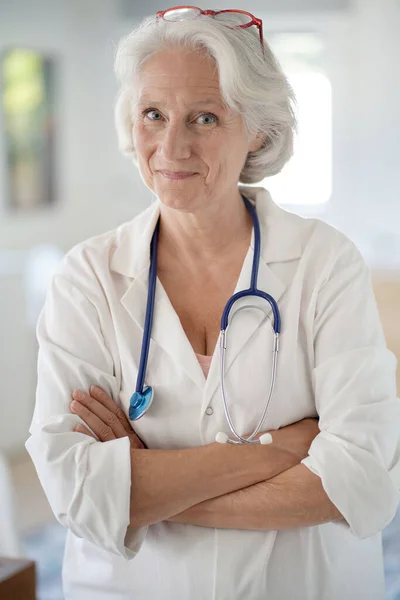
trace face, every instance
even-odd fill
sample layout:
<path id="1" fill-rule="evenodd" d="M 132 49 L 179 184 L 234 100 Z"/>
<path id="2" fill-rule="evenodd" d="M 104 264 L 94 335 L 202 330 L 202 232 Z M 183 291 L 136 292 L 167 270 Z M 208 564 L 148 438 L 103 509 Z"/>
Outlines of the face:
<path id="1" fill-rule="evenodd" d="M 158 53 L 146 62 L 139 76 L 133 101 L 133 140 L 137 153 L 139 168 L 144 182 L 158 197 L 164 205 L 186 212 L 196 212 L 208 203 L 223 202 L 237 192 L 237 184 L 248 153 L 259 148 L 262 142 L 258 137 L 250 139 L 244 125 L 243 117 L 225 105 L 220 92 L 218 77 L 214 61 L 202 53 L 182 50 L 170 50 Z"/>

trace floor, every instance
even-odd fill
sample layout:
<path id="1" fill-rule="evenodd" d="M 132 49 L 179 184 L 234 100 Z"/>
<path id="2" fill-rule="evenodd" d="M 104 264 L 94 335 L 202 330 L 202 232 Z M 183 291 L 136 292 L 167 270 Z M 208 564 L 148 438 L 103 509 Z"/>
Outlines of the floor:
<path id="1" fill-rule="evenodd" d="M 19 530 L 24 554 L 36 562 L 37 572 L 37 600 L 63 600 L 61 580 L 61 569 L 66 535 L 66 531 L 56 520 L 41 487 L 29 455 L 24 451 L 21 455 L 14 457 L 11 461 L 11 473 L 15 488 L 16 496 L 16 512 L 18 520 Z"/>
<path id="2" fill-rule="evenodd" d="M 24 451 L 20 456 L 15 457 L 11 462 L 11 473 L 15 487 L 17 503 L 16 509 L 21 537 L 25 554 L 37 562 L 38 581 L 38 600 L 63 600 L 61 588 L 61 569 L 65 538 L 65 531 L 55 519 L 37 477 L 35 470 L 28 454 Z M 387 600 L 400 600 L 400 506 L 396 516 L 390 526 L 384 530 L 383 535 L 385 558 L 385 567 L 387 586 Z"/>

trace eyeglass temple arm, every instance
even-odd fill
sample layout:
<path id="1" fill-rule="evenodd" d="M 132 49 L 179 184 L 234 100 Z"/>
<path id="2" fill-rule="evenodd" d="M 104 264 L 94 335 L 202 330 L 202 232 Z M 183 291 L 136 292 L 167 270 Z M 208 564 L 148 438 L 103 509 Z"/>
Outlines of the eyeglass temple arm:
<path id="1" fill-rule="evenodd" d="M 260 37 L 261 45 L 264 53 L 264 47 L 263 30 L 263 23 L 261 19 L 258 19 L 258 24 Z"/>

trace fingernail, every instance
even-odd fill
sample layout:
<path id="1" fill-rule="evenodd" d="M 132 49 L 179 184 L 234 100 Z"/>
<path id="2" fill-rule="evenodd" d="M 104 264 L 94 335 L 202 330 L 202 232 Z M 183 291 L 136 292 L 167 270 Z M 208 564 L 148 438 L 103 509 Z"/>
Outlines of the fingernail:
<path id="1" fill-rule="evenodd" d="M 78 402 L 74 401 L 71 404 L 71 408 L 72 410 L 76 410 L 78 408 L 79 404 Z"/>
<path id="2" fill-rule="evenodd" d="M 76 399 L 80 399 L 82 396 L 82 394 L 80 390 L 74 390 L 72 394 L 72 397 Z"/>

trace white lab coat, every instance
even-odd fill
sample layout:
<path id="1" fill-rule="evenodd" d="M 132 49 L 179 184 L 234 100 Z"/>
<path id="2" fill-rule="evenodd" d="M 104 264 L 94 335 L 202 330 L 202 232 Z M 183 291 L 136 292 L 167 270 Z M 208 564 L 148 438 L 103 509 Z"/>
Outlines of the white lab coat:
<path id="1" fill-rule="evenodd" d="M 146 305 L 150 240 L 159 212 L 159 200 L 127 224 L 77 245 L 67 254 L 53 280 L 37 328 L 39 347 L 37 401 L 27 446 L 56 517 L 68 530 L 63 573 L 65 600 L 362 600 L 383 600 L 385 589 L 380 531 L 393 520 L 399 500 L 400 476 L 400 403 L 395 394 L 395 359 L 385 345 L 368 271 L 357 249 L 341 232 L 318 220 L 301 218 L 276 206 L 264 188 L 240 187 L 255 202 L 261 226 L 262 251 L 257 286 L 277 299 L 283 320 L 276 387 L 263 430 L 277 429 L 307 417 L 319 416 L 321 433 L 316 437 L 303 464 L 321 477 L 325 491 L 347 521 L 276 532 L 206 528 L 163 521 L 125 535 L 129 519 L 130 485 L 130 455 L 128 438 L 102 443 L 72 430 L 80 419 L 69 410 L 73 388 L 88 389 L 91 384 L 101 385 L 128 413 L 129 399 L 135 388 Z M 162 285 L 158 282 L 146 380 L 155 389 L 155 399 L 147 415 L 132 426 L 149 447 L 167 449 L 196 447 L 213 442 L 217 431 L 229 432 L 223 411 L 219 385 L 219 346 L 215 349 L 207 381 Z M 254 306 L 269 307 L 260 299 L 243 299 L 235 306 L 250 306 L 233 319 L 228 335 L 226 382 L 234 422 L 242 434 L 252 430 L 261 416 L 270 382 L 272 329 L 270 310 L 267 317 Z M 252 240 L 235 291 L 249 287 L 253 251 Z"/>

